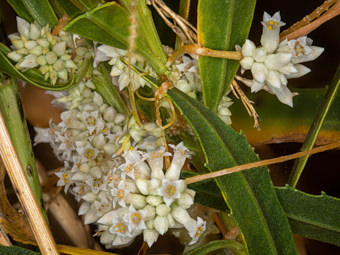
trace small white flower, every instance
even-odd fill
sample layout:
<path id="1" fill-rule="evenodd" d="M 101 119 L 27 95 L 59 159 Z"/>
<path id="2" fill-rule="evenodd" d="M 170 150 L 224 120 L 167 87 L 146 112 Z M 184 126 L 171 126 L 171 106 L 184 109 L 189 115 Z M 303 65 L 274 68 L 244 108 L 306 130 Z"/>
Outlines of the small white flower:
<path id="1" fill-rule="evenodd" d="M 173 201 L 174 203 L 174 200 L 180 198 L 183 184 L 186 181 L 180 180 L 176 180 L 172 181 L 167 179 L 162 179 L 162 185 L 159 191 L 159 195 L 163 197 L 163 200 L 167 206 L 170 206 Z"/>
<path id="2" fill-rule="evenodd" d="M 121 207 L 126 207 L 125 201 L 127 194 L 128 196 L 129 190 L 125 189 L 125 182 L 121 180 L 117 188 L 112 188 L 111 193 L 113 197 L 113 204 L 115 208 L 117 202 Z"/>
<path id="3" fill-rule="evenodd" d="M 268 53 L 274 52 L 279 43 L 279 39 L 280 27 L 284 26 L 286 24 L 285 23 L 281 21 L 280 12 L 276 12 L 272 17 L 268 13 L 264 12 L 262 24 L 263 26 L 263 32 L 261 38 L 261 44 L 265 49 Z"/>
<path id="4" fill-rule="evenodd" d="M 197 242 L 201 235 L 203 234 L 206 229 L 206 222 L 204 221 L 199 217 L 197 217 L 196 225 L 193 227 L 193 231 L 189 231 L 189 235 L 192 239 L 189 245 L 191 245 Z"/>
<path id="5" fill-rule="evenodd" d="M 63 168 L 60 172 L 56 172 L 55 175 L 56 175 L 60 178 L 59 179 L 57 183 L 57 186 L 64 186 L 64 192 L 68 192 L 67 191 L 71 184 L 75 183 L 74 182 L 72 179 L 72 174 L 69 168 Z"/>
<path id="6" fill-rule="evenodd" d="M 125 214 L 123 218 L 128 224 L 128 228 L 131 233 L 135 233 L 136 235 L 140 233 L 145 229 L 147 228 L 144 221 L 146 213 L 146 211 L 144 210 L 138 210 L 138 211 L 131 205 L 130 205 L 128 213 Z"/>

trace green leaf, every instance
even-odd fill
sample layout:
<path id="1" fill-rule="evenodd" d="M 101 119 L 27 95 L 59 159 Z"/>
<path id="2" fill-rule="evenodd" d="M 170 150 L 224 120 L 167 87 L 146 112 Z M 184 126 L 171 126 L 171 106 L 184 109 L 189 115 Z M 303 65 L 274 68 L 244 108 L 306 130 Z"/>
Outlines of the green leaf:
<path id="1" fill-rule="evenodd" d="M 242 244 L 236 241 L 232 240 L 215 240 L 217 241 L 212 241 L 208 243 L 194 249 L 184 254 L 187 255 L 205 255 L 214 251 L 222 249 L 230 249 L 234 251 L 236 255 L 246 255 L 245 248 Z"/>
<path id="2" fill-rule="evenodd" d="M 340 203 L 340 199 L 326 195 L 325 192 L 318 196 L 309 194 L 287 187 L 283 188 L 275 188 L 276 192 L 281 204 L 285 211 L 289 220 L 293 233 L 309 238 L 340 246 L 340 223 L 339 219 Z"/>
<path id="3" fill-rule="evenodd" d="M 103 3 L 103 1 L 99 0 L 71 0 L 71 2 L 81 10 L 83 11 L 87 11 L 96 8 L 98 5 Z"/>
<path id="4" fill-rule="evenodd" d="M 332 82 L 326 94 L 324 99 L 320 105 L 309 130 L 306 138 L 301 148 L 301 151 L 306 151 L 312 149 L 314 145 L 320 130 L 324 122 L 326 116 L 332 104 L 339 89 L 340 83 L 340 65 L 339 65 L 335 74 Z M 306 156 L 296 159 L 288 182 L 291 187 L 295 188 L 300 177 L 307 162 L 309 156 L 307 154 Z"/>
<path id="5" fill-rule="evenodd" d="M 30 250 L 20 247 L 16 246 L 7 247 L 5 246 L 1 246 L 0 244 L 0 255 L 35 255 L 40 254 L 35 252 L 34 252 Z"/>
<path id="6" fill-rule="evenodd" d="M 99 64 L 98 69 L 101 73 L 101 75 L 94 75 L 92 79 L 93 84 L 96 86 L 96 91 L 101 94 L 101 95 L 104 99 L 109 105 L 114 106 L 117 111 L 125 114 L 129 114 L 129 110 L 121 97 L 112 84 L 110 75 L 109 74 L 104 65 L 104 63 L 100 63 L 102 64 Z"/>
<path id="7" fill-rule="evenodd" d="M 45 80 L 43 75 L 41 74 L 39 70 L 35 69 L 30 69 L 24 72 L 20 72 L 5 55 L 11 51 L 4 45 L 0 42 L 0 71 L 5 73 L 20 80 L 25 81 L 35 86 L 45 89 L 56 91 L 60 91 L 69 89 L 80 82 L 84 76 L 90 64 L 91 60 L 85 60 L 83 64 L 79 68 L 76 74 L 72 76 L 72 79 L 68 82 L 61 83 L 57 83 L 52 86 L 49 80 Z"/>
<path id="8" fill-rule="evenodd" d="M 71 21 L 63 30 L 71 32 L 100 43 L 123 49 L 128 49 L 128 35 L 129 37 L 128 29 L 130 24 L 128 11 L 121 6 L 114 2 L 111 2 L 95 8 L 95 9 L 84 14 Z M 158 74 L 166 73 L 167 69 L 164 63 L 154 55 L 142 38 L 139 36 L 136 40 L 137 52 L 143 56 L 154 68 Z"/>
<path id="9" fill-rule="evenodd" d="M 274 187 L 281 205 L 283 208 L 288 218 L 291 227 L 294 234 L 298 234 L 307 238 L 313 239 L 340 246 L 340 225 L 338 212 L 340 211 L 340 199 L 335 197 L 329 196 L 324 193 L 320 195 L 311 195 L 287 186 L 285 187 Z M 188 185 L 188 186 L 196 191 L 195 202 L 220 210 L 223 199 L 214 180 L 210 179 Z M 196 173 L 183 171 L 181 178 L 187 178 L 199 175 Z"/>
<path id="10" fill-rule="evenodd" d="M 248 141 L 253 145 L 258 145 L 271 143 L 290 142 L 303 142 L 310 126 L 317 111 L 317 107 L 321 104 L 327 89 L 300 89 L 294 91 L 300 94 L 294 98 L 294 108 L 289 107 L 279 102 L 275 96 L 263 91 L 253 94 L 246 94 L 251 101 L 255 102 L 256 110 L 261 119 L 260 123 L 261 131 L 257 131 L 253 126 L 253 119 L 248 114 L 241 101 L 236 99 L 230 109 L 232 113 L 232 125 L 236 130 L 243 129 Z M 340 94 L 338 93 L 326 116 L 321 129 L 317 138 L 317 144 L 333 142 L 337 141 L 340 134 Z"/>
<path id="11" fill-rule="evenodd" d="M 288 221 L 274 191 L 267 168 L 260 167 L 245 171 L 217 178 L 216 181 L 222 195 L 237 223 L 240 230 L 244 236 L 246 241 L 248 250 L 250 254 L 296 254 L 296 251 Z M 239 134 L 228 126 L 211 111 L 190 97 L 176 89 L 171 89 L 168 94 L 178 108 L 193 128 L 197 135 L 205 154 L 207 167 L 212 171 L 218 170 L 241 164 L 257 161 L 259 160 L 247 142 L 244 136 Z"/>
<path id="12" fill-rule="evenodd" d="M 60 18 L 66 14 L 72 19 L 81 14 L 83 12 L 74 5 L 72 3 L 70 0 L 60 0 L 56 1 L 54 0 L 50 0 L 50 2 L 54 10 L 56 9 L 56 5 L 57 7 L 58 5 L 61 10 L 58 14 L 57 10 L 56 12 L 59 16 L 59 18 Z"/>
<path id="13" fill-rule="evenodd" d="M 29 18 L 28 21 L 33 22 L 34 20 L 36 21 L 42 26 L 49 24 L 51 28 L 53 28 L 58 24 L 58 20 L 57 17 L 48 1 L 49 0 L 7 0 L 7 1 L 13 8 L 17 13 L 19 16 L 23 15 L 22 18 Z"/>
<path id="14" fill-rule="evenodd" d="M 47 221 L 47 216 L 45 213 L 42 202 L 42 192 L 38 176 L 35 159 L 34 157 L 31 139 L 22 107 L 18 89 L 15 78 L 12 78 L 6 81 L 2 81 L 0 87 L 0 110 L 2 114 L 11 137 L 14 146 L 18 156 L 21 164 L 24 170 L 31 188 L 44 215 Z"/>
<path id="15" fill-rule="evenodd" d="M 256 0 L 200 0 L 198 4 L 198 43 L 205 47 L 217 50 L 235 50 L 235 45 L 242 45 L 247 37 L 249 32 L 253 16 Z M 223 95 L 229 87 L 237 70 L 239 65 L 238 61 L 214 58 L 210 57 L 199 57 L 199 67 L 202 84 L 204 103 L 208 108 L 214 111 L 216 110 L 220 100 Z"/>

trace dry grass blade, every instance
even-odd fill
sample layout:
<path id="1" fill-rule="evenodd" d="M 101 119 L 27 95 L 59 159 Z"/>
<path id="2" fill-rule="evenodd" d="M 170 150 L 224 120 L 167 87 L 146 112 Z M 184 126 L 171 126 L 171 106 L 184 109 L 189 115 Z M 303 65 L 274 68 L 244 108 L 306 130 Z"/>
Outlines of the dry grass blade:
<path id="1" fill-rule="evenodd" d="M 245 164 L 213 172 L 205 174 L 192 177 L 185 179 L 186 183 L 189 184 L 201 181 L 208 179 L 214 178 L 233 173 L 246 170 L 249 169 L 259 167 L 283 162 L 302 157 L 304 156 L 322 152 L 340 147 L 340 141 L 337 141 L 337 142 L 322 146 L 313 149 L 309 151 L 300 152 L 292 154 L 271 159 Z"/>
<path id="2" fill-rule="evenodd" d="M 295 39 L 308 34 L 320 26 L 324 23 L 340 14 L 340 1 L 339 1 L 331 7 L 327 12 L 320 17 L 314 21 L 290 33 L 284 36 L 280 36 L 280 40 L 289 39 L 287 40 Z"/>
<path id="3" fill-rule="evenodd" d="M 316 8 L 313 12 L 306 16 L 301 20 L 297 22 L 287 29 L 283 31 L 280 35 L 282 37 L 284 37 L 298 29 L 308 24 L 317 18 L 325 12 L 334 4 L 339 0 L 326 0 L 322 5 Z"/>
<path id="4" fill-rule="evenodd" d="M 0 245 L 5 246 L 12 246 L 12 244 L 7 235 L 0 224 Z"/>
<path id="5" fill-rule="evenodd" d="M 2 115 L 0 113 L 0 153 L 7 170 L 7 172 L 12 183 L 14 189 L 21 204 L 29 223 L 36 240 L 42 253 L 47 255 L 59 254 L 57 250 L 55 242 L 50 231 L 38 204 L 30 187 L 23 169 L 18 158 Z"/>

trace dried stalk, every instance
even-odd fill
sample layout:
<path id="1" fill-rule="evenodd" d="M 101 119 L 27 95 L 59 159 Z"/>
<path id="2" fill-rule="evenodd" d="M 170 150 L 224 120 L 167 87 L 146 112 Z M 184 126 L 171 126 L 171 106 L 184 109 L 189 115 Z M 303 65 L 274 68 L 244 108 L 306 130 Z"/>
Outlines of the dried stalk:
<path id="1" fill-rule="evenodd" d="M 7 235 L 0 224 L 0 245 L 5 246 L 12 246 L 12 244 Z"/>
<path id="2" fill-rule="evenodd" d="M 249 100 L 242 90 L 238 85 L 236 81 L 234 80 L 233 79 L 231 87 L 234 94 L 237 98 L 240 98 L 243 104 L 249 115 L 249 116 L 253 117 L 254 121 L 254 127 L 259 131 L 261 130 L 259 124 L 260 117 L 259 116 L 253 106 L 253 102 Z"/>
<path id="3" fill-rule="evenodd" d="M 287 29 L 283 31 L 280 35 L 282 37 L 286 36 L 289 34 L 302 27 L 309 24 L 311 22 L 319 17 L 325 12 L 334 4 L 339 0 L 326 0 L 322 5 L 316 8 L 313 12 L 308 15 L 307 15 L 301 20 L 297 22 L 291 26 Z"/>
<path id="4" fill-rule="evenodd" d="M 279 40 L 283 40 L 288 39 L 288 40 L 295 39 L 308 34 L 320 26 L 324 23 L 340 14 L 340 2 L 338 1 L 337 3 L 333 5 L 334 6 L 327 11 L 327 12 L 317 19 L 309 24 L 302 27 L 292 32 L 285 36 L 281 36 Z"/>
<path id="5" fill-rule="evenodd" d="M 339 147 L 340 147 L 340 141 L 337 141 L 337 142 L 315 148 L 309 151 L 300 152 L 292 154 L 271 159 L 250 163 L 245 164 L 217 171 L 210 173 L 205 174 L 192 177 L 185 179 L 186 183 L 189 184 L 194 183 L 208 179 L 210 179 L 226 175 L 237 172 L 242 171 L 253 168 L 269 165 L 283 162 L 302 157 L 307 155 L 311 155 L 317 153 L 323 152 L 329 150 Z"/>
<path id="6" fill-rule="evenodd" d="M 26 176 L 20 162 L 13 145 L 2 115 L 0 113 L 0 150 L 1 156 L 6 168 L 14 189 L 25 213 L 33 233 L 42 253 L 47 255 L 60 254 L 57 250 L 55 242 L 50 231 L 38 204 L 31 189 Z"/>

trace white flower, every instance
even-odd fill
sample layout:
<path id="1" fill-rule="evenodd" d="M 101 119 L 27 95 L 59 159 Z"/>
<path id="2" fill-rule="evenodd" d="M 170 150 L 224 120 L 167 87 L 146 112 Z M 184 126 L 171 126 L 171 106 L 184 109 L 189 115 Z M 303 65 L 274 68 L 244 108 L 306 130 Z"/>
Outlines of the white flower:
<path id="1" fill-rule="evenodd" d="M 197 220 L 195 226 L 192 226 L 193 230 L 191 231 L 189 231 L 189 235 L 192 239 L 189 245 L 191 245 L 197 242 L 200 237 L 204 232 L 206 229 L 206 222 L 202 219 L 199 217 L 197 217 Z"/>
<path id="2" fill-rule="evenodd" d="M 132 234 L 132 232 L 136 234 L 137 235 L 147 228 L 144 221 L 146 213 L 146 211 L 144 210 L 138 210 L 138 211 L 131 205 L 130 204 L 129 211 L 123 216 L 124 220 L 128 223 L 128 229 Z"/>
<path id="3" fill-rule="evenodd" d="M 171 145 L 170 145 L 174 150 L 174 155 L 170 166 L 167 170 L 165 176 L 166 179 L 171 180 L 178 180 L 180 176 L 181 170 L 187 158 L 189 158 L 189 150 L 184 146 L 183 142 L 182 142 L 175 146 Z"/>
<path id="4" fill-rule="evenodd" d="M 56 175 L 60 178 L 59 179 L 57 183 L 57 186 L 64 186 L 64 192 L 68 192 L 67 191 L 71 184 L 75 183 L 74 182 L 72 179 L 72 174 L 69 168 L 63 168 L 60 172 L 56 172 L 55 175 Z"/>
<path id="5" fill-rule="evenodd" d="M 122 180 L 119 184 L 117 188 L 112 188 L 111 192 L 113 197 L 113 204 L 115 208 L 116 204 L 117 203 L 122 207 L 126 207 L 125 200 L 126 197 L 129 192 L 129 190 L 125 189 L 125 182 Z"/>
<path id="6" fill-rule="evenodd" d="M 256 48 L 254 43 L 247 39 L 242 48 L 243 59 L 239 62 L 242 68 L 242 73 L 246 70 L 250 70 L 254 78 L 251 84 L 251 91 L 254 92 L 264 89 L 276 95 L 281 102 L 292 107 L 293 103 L 292 98 L 295 94 L 287 88 L 288 78 L 295 78 L 300 77 L 310 71 L 309 69 L 297 63 L 299 63 L 316 59 L 323 51 L 323 48 L 311 46 L 312 41 L 305 36 L 297 39 L 289 41 L 285 40 L 279 44 L 280 37 L 279 36 L 281 26 L 286 25 L 281 20 L 279 12 L 276 12 L 272 17 L 265 12 L 262 20 L 263 32 L 261 39 L 261 43 L 262 47 Z"/>
<path id="7" fill-rule="evenodd" d="M 174 200 L 180 198 L 181 196 L 181 191 L 183 191 L 183 186 L 185 183 L 185 181 L 181 180 L 174 180 L 162 179 L 162 185 L 160 189 L 159 190 L 159 194 L 163 199 L 163 200 L 167 206 L 170 206 L 173 201 L 174 203 Z"/>

